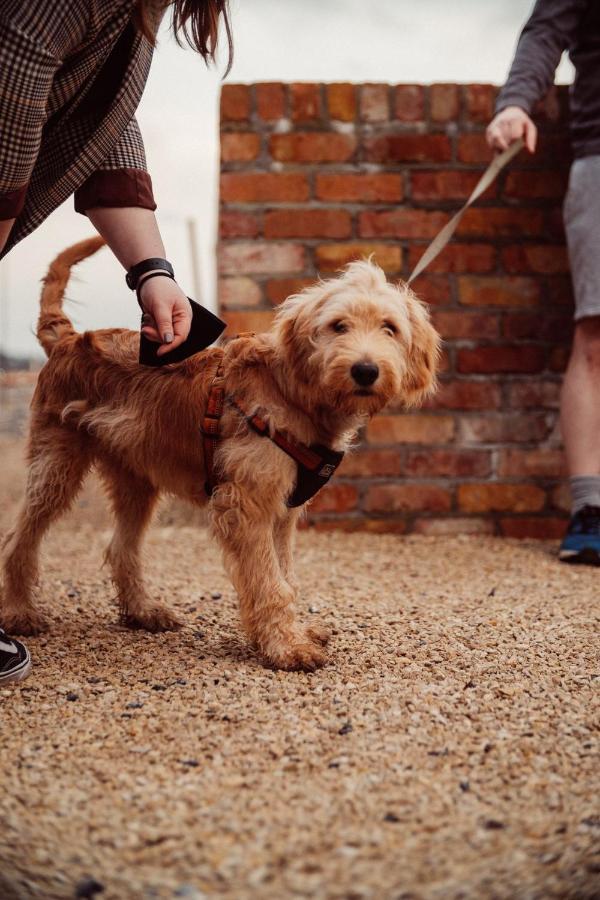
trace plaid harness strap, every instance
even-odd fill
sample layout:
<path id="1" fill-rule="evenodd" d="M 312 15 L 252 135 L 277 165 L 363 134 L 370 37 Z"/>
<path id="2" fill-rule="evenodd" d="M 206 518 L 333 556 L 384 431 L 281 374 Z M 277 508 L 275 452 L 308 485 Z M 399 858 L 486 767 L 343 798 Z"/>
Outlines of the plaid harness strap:
<path id="1" fill-rule="evenodd" d="M 225 395 L 223 362 L 217 368 L 210 389 L 205 413 L 200 430 L 202 435 L 206 475 L 205 488 L 207 495 L 211 496 L 218 482 L 215 473 L 214 459 L 220 438 L 220 422 L 226 401 L 244 418 L 249 427 L 258 435 L 269 439 L 297 463 L 297 477 L 294 489 L 287 501 L 287 506 L 291 508 L 301 506 L 314 496 L 329 480 L 343 459 L 344 452 L 336 451 L 319 444 L 308 446 L 300 442 L 293 441 L 280 431 L 270 432 L 268 423 L 257 414 L 251 414 L 238 397 Z"/>

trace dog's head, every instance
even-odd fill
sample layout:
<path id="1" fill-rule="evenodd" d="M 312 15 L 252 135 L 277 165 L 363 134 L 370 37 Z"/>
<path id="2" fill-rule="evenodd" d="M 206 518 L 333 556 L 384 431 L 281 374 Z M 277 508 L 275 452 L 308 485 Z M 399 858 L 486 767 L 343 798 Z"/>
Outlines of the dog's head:
<path id="1" fill-rule="evenodd" d="M 372 415 L 392 401 L 409 406 L 417 404 L 434 389 L 440 342 L 438 334 L 430 323 L 428 312 L 407 285 L 401 283 L 397 286 L 388 283 L 382 270 L 367 260 L 349 264 L 341 277 L 322 282 L 288 298 L 279 308 L 274 325 L 279 351 L 305 392 L 314 391 L 314 403 L 332 408 L 349 415 Z"/>

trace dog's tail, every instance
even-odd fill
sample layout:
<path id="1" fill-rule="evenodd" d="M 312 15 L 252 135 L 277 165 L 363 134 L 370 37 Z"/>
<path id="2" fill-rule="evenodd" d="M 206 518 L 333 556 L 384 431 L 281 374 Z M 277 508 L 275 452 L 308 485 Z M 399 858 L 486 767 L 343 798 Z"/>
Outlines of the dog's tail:
<path id="1" fill-rule="evenodd" d="M 41 295 L 40 313 L 37 328 L 37 337 L 46 354 L 50 355 L 53 347 L 61 338 L 75 333 L 72 323 L 63 312 L 62 306 L 65 289 L 69 279 L 72 266 L 92 255 L 106 243 L 99 235 L 80 242 L 63 251 L 51 264 L 43 282 L 43 287 Z"/>

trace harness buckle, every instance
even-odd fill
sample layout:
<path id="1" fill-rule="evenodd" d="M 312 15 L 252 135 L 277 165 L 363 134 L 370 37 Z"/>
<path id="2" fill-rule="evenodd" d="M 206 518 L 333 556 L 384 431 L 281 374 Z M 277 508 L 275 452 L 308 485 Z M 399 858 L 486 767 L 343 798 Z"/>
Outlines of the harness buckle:
<path id="1" fill-rule="evenodd" d="M 322 466 L 318 473 L 319 476 L 327 479 L 331 477 L 335 471 L 336 466 L 330 463 L 326 463 L 326 464 Z"/>

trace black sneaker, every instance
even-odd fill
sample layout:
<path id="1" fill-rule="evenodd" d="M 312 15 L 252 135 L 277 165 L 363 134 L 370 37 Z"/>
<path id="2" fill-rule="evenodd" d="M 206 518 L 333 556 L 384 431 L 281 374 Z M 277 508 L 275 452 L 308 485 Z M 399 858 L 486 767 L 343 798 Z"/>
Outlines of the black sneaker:
<path id="1" fill-rule="evenodd" d="M 562 542 L 559 552 L 560 560 L 570 563 L 576 563 L 600 566 L 600 507 L 588 505 L 579 510 L 571 519 L 565 536 Z"/>
<path id="2" fill-rule="evenodd" d="M 21 643 L 8 637 L 4 631 L 0 628 L 0 688 L 8 683 L 21 681 L 27 677 L 31 668 L 31 660 L 29 652 L 25 646 Z"/>

